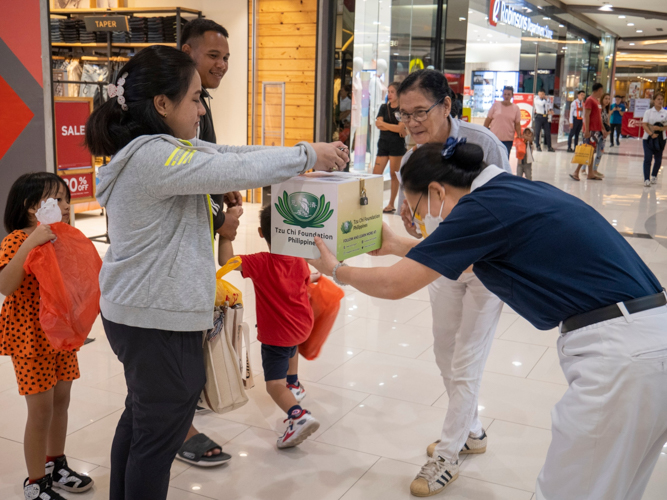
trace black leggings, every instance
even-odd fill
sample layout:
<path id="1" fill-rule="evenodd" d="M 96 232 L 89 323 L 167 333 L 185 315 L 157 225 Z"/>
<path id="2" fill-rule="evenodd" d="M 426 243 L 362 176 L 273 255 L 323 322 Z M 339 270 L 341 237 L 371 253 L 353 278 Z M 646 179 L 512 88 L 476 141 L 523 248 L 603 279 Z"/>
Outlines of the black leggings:
<path id="1" fill-rule="evenodd" d="M 123 364 L 128 391 L 124 411 L 118 423 L 111 451 L 110 500 L 166 500 L 168 491 L 171 465 L 190 428 L 198 401 L 206 379 L 203 359 L 202 332 L 177 332 L 133 327 L 111 322 L 102 317 L 104 328 L 112 349 Z"/>
<path id="2" fill-rule="evenodd" d="M 612 147 L 614 143 L 614 134 L 616 131 L 616 144 L 620 146 L 620 144 L 619 140 L 621 136 L 622 124 L 611 124 L 610 139 Z"/>

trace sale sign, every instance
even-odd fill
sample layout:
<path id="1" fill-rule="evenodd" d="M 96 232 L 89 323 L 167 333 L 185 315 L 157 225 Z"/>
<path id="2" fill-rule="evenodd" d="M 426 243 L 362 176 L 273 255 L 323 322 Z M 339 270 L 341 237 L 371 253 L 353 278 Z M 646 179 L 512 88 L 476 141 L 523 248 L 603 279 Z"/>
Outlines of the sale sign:
<path id="1" fill-rule="evenodd" d="M 522 130 L 528 127 L 532 127 L 533 117 L 533 105 L 534 95 L 531 93 L 515 93 L 513 99 L 513 103 L 519 106 L 521 114 L 521 126 Z"/>
<path id="2" fill-rule="evenodd" d="M 622 121 L 621 134 L 625 136 L 638 137 L 642 134 L 643 131 L 641 125 L 642 119 L 641 117 L 635 118 L 633 114 L 629 112 L 625 112 L 622 117 Z"/>
<path id="3" fill-rule="evenodd" d="M 61 173 L 60 175 L 67 184 L 70 190 L 72 202 L 84 199 L 94 199 L 94 187 L 95 181 L 93 172 L 88 172 L 86 173 Z"/>
<path id="4" fill-rule="evenodd" d="M 85 130 L 86 123 L 92 111 L 92 98 L 55 98 L 55 114 L 56 153 L 58 170 L 81 168 L 93 168 L 91 152 L 84 146 Z"/>

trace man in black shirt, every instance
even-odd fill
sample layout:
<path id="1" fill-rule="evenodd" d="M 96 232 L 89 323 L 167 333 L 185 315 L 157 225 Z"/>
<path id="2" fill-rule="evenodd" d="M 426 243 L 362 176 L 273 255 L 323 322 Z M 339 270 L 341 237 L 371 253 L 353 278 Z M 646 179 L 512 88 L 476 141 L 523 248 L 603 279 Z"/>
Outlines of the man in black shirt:
<path id="1" fill-rule="evenodd" d="M 184 28 L 182 38 L 183 43 L 182 50 L 193 58 L 202 82 L 202 88 L 201 101 L 207 113 L 200 118 L 199 139 L 213 143 L 217 143 L 210 106 L 211 97 L 208 90 L 217 88 L 228 69 L 228 63 L 230 55 L 228 41 L 228 33 L 226 29 L 214 21 L 207 19 L 196 19 L 188 23 Z M 242 197 L 239 192 L 211 195 L 212 207 L 214 215 L 214 230 L 225 238 L 231 240 L 235 239 L 241 213 Z M 224 211 L 223 201 L 233 210 Z"/>
<path id="2" fill-rule="evenodd" d="M 227 71 L 229 56 L 228 33 L 225 28 L 211 20 L 205 19 L 196 19 L 188 23 L 183 30 L 182 39 L 183 43 L 182 50 L 193 58 L 202 82 L 201 102 L 207 113 L 201 117 L 198 138 L 211 143 L 217 143 L 210 106 L 211 96 L 206 89 L 216 89 Z M 177 459 L 196 466 L 208 467 L 224 464 L 230 460 L 231 456 L 223 452 L 221 447 L 192 425 L 183 445 L 177 455 Z M 242 195 L 238 192 L 210 195 L 213 214 L 213 223 L 214 231 L 229 240 L 234 240 L 239 224 L 239 218 L 242 214 Z M 228 210 L 224 212 L 224 202 L 227 202 Z"/>

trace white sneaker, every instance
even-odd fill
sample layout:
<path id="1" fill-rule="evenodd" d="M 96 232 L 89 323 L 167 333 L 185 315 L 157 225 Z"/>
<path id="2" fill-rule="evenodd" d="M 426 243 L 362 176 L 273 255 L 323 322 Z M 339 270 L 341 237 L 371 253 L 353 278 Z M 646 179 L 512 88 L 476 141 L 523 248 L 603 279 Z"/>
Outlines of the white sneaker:
<path id="1" fill-rule="evenodd" d="M 422 468 L 411 484 L 410 491 L 413 496 L 422 497 L 426 497 L 434 495 L 438 493 L 458 478 L 459 468 L 458 460 L 453 463 L 439 456 L 430 459 Z"/>
<path id="2" fill-rule="evenodd" d="M 480 454 L 485 453 L 487 446 L 488 438 L 483 428 L 482 435 L 478 438 L 470 436 L 467 438 L 466 442 L 459 453 L 460 455 L 471 454 Z M 434 455 L 435 449 L 440 440 L 438 440 L 427 447 L 427 454 L 430 458 Z"/>
<path id="3" fill-rule="evenodd" d="M 300 416 L 287 419 L 288 425 L 283 435 L 277 440 L 277 448 L 282 449 L 297 446 L 307 439 L 311 435 L 319 429 L 320 423 L 306 410 L 302 410 Z"/>
<path id="4" fill-rule="evenodd" d="M 646 187 L 650 187 L 651 183 L 651 181 L 647 179 L 647 180 L 644 181 L 644 186 Z"/>
<path id="5" fill-rule="evenodd" d="M 291 391 L 295 398 L 298 403 L 299 403 L 306 397 L 306 393 L 305 389 L 301 383 L 299 381 L 298 385 L 287 384 L 287 388 Z"/>
<path id="6" fill-rule="evenodd" d="M 656 176 L 652 176 L 650 180 L 650 184 L 656 184 L 657 182 L 657 178 Z"/>

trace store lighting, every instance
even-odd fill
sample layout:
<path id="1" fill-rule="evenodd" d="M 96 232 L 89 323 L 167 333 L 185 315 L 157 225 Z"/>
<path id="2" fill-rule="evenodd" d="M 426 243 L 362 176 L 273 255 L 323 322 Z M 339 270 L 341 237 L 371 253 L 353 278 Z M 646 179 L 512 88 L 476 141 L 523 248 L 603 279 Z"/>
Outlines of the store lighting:
<path id="1" fill-rule="evenodd" d="M 606 4 L 599 8 L 600 11 L 609 12 L 613 11 L 613 6 L 609 4 Z"/>
<path id="2" fill-rule="evenodd" d="M 467 19 L 464 17 L 459 17 L 459 21 L 464 21 Z"/>
<path id="3" fill-rule="evenodd" d="M 562 24 L 559 24 L 560 29 L 561 28 L 566 27 Z"/>
<path id="4" fill-rule="evenodd" d="M 544 20 L 551 20 L 551 18 L 549 17 L 544 16 L 543 19 Z"/>
<path id="5" fill-rule="evenodd" d="M 636 33 L 643 33 L 643 30 L 636 30 Z"/>
<path id="6" fill-rule="evenodd" d="M 628 45 L 633 46 L 635 45 L 635 43 L 631 43 Z"/>
<path id="7" fill-rule="evenodd" d="M 627 23 L 627 26 L 634 26 L 634 23 Z"/>
<path id="8" fill-rule="evenodd" d="M 621 15 L 617 17 L 620 19 L 625 19 L 626 17 L 625 15 Z"/>
<path id="9" fill-rule="evenodd" d="M 478 30 L 472 30 L 476 33 L 477 33 L 480 31 Z"/>
<path id="10" fill-rule="evenodd" d="M 494 36 L 491 34 L 487 34 L 487 37 L 491 38 Z"/>

